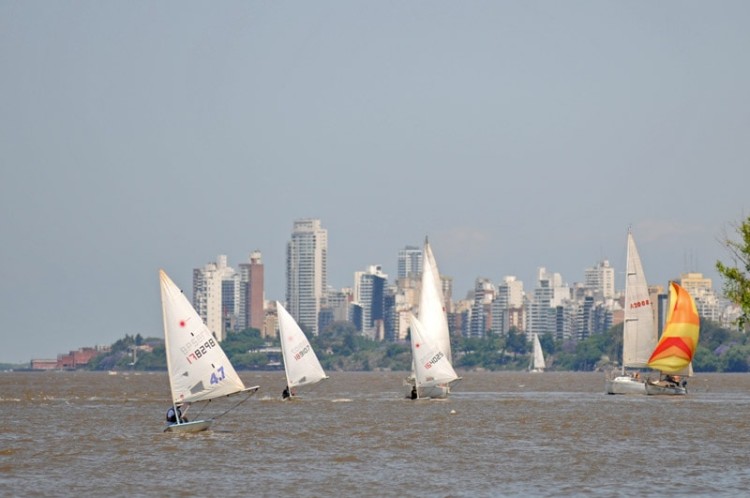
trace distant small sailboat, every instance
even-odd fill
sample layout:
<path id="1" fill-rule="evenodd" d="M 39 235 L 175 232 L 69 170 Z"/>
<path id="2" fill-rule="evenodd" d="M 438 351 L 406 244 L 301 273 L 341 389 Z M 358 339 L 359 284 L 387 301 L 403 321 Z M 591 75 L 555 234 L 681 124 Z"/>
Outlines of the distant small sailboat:
<path id="1" fill-rule="evenodd" d="M 695 303 L 691 295 L 683 288 L 675 282 L 670 282 L 670 301 L 665 329 L 648 362 L 649 367 L 660 372 L 660 380 L 650 380 L 645 383 L 647 395 L 687 395 L 687 381 L 682 376 L 688 377 L 692 375 L 692 361 L 698 343 L 700 332 L 700 320 Z"/>
<path id="2" fill-rule="evenodd" d="M 328 378 L 323 369 L 307 337 L 289 312 L 280 303 L 276 302 L 279 326 L 280 341 L 287 383 L 282 398 L 294 397 L 296 388 L 307 385 L 313 384 Z"/>
<path id="3" fill-rule="evenodd" d="M 426 333 L 425 329 L 421 322 L 412 314 L 410 320 L 412 354 L 414 359 L 415 377 L 412 399 L 425 398 L 445 398 L 451 383 L 459 379 L 447 356 L 439 347 L 436 341 Z"/>
<path id="4" fill-rule="evenodd" d="M 623 333 L 622 368 L 619 374 L 615 371 L 610 372 L 605 380 L 605 393 L 610 394 L 646 394 L 645 382 L 639 370 L 648 367 L 648 358 L 657 342 L 657 335 L 647 282 L 637 247 L 632 233 L 628 230 L 627 243 L 626 270 Z"/>
<path id="5" fill-rule="evenodd" d="M 171 413 L 184 415 L 191 403 L 206 402 L 222 397 L 244 392 L 251 396 L 258 390 L 259 386 L 246 388 L 219 344 L 185 296 L 164 271 L 160 269 L 160 280 L 167 365 L 172 401 Z M 173 423 L 168 424 L 164 432 L 197 432 L 206 430 L 211 426 L 213 419 L 187 421 L 181 416 L 176 416 Z"/>
<path id="6" fill-rule="evenodd" d="M 535 332 L 533 335 L 533 350 L 532 355 L 529 366 L 529 371 L 533 373 L 539 373 L 544 371 L 546 367 L 544 356 L 541 344 L 537 334 Z"/>

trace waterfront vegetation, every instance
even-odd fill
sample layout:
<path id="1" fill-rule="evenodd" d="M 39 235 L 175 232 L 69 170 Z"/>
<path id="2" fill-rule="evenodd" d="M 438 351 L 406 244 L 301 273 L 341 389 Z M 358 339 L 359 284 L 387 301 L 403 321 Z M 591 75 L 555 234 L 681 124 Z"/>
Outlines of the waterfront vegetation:
<path id="1" fill-rule="evenodd" d="M 351 323 L 340 322 L 332 324 L 317 336 L 311 336 L 311 343 L 326 371 L 370 371 L 374 370 L 407 371 L 411 368 L 411 350 L 408 342 L 383 342 L 370 340 L 358 333 Z M 452 337 L 453 363 L 457 370 L 522 370 L 527 368 L 532 348 L 524 333 L 512 330 L 506 335 L 489 334 L 483 338 Z M 604 370 L 620 364 L 622 347 L 622 324 L 604 333 L 594 335 L 583 340 L 555 341 L 551 335 L 541 335 L 540 339 L 550 371 L 581 371 Z M 695 372 L 750 372 L 750 345 L 746 333 L 721 327 L 710 321 L 702 320 L 700 341 L 693 363 Z M 128 335 L 114 343 L 109 352 L 96 357 L 88 364 L 91 370 L 167 370 L 163 339 Z M 237 370 L 258 370 L 283 369 L 278 340 L 262 339 L 258 330 L 248 329 L 241 332 L 229 333 L 222 346 Z M 133 365 L 133 346 L 149 345 L 154 349 L 150 352 L 138 351 Z"/>

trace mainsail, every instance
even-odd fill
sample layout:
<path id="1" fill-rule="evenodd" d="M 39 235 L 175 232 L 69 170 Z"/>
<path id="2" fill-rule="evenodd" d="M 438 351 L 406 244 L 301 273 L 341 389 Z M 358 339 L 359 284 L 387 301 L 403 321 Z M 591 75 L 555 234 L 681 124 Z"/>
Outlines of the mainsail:
<path id="1" fill-rule="evenodd" d="M 532 359 L 530 367 L 531 370 L 539 372 L 543 371 L 546 367 L 546 365 L 541 344 L 537 333 L 533 333 L 533 352 Z"/>
<path id="2" fill-rule="evenodd" d="M 452 362 L 452 357 L 449 330 L 441 281 L 436 261 L 429 242 L 425 240 L 423 260 L 420 301 L 419 305 L 418 318 L 424 328 L 426 335 L 430 336 L 437 346 L 446 356 L 449 362 Z"/>
<path id="3" fill-rule="evenodd" d="M 315 383 L 327 377 L 315 353 L 306 336 L 297 323 L 281 303 L 276 302 L 279 325 L 280 339 L 288 388 L 292 388 Z"/>
<path id="4" fill-rule="evenodd" d="M 647 282 L 637 248 L 632 233 L 628 232 L 626 273 L 623 333 L 623 368 L 645 368 L 648 364 L 649 358 L 657 342 L 657 335 Z"/>
<path id="5" fill-rule="evenodd" d="M 160 269 L 160 278 L 167 365 L 173 401 L 176 404 L 209 400 L 243 391 L 245 387 L 219 344 L 185 296 L 164 271 Z"/>
<path id="6" fill-rule="evenodd" d="M 675 282 L 670 282 L 670 306 L 668 310 L 666 327 L 648 362 L 648 366 L 665 374 L 688 374 L 699 338 L 700 326 L 700 321 L 696 306 L 692 297 L 687 291 Z"/>
<path id="7" fill-rule="evenodd" d="M 415 380 L 417 388 L 431 387 L 449 383 L 455 381 L 458 377 L 446 355 L 426 332 L 423 324 L 414 315 L 410 315 L 411 343 L 415 369 Z"/>

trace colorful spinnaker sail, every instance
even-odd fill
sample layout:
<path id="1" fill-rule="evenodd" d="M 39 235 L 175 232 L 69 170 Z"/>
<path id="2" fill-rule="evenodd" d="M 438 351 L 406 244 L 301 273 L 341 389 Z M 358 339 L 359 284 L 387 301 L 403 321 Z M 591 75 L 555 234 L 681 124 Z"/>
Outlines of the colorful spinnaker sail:
<path id="1" fill-rule="evenodd" d="M 649 367 L 667 374 L 681 374 L 687 371 L 692 360 L 699 340 L 700 322 L 696 306 L 693 299 L 686 290 L 674 282 L 670 282 L 670 306 L 668 313 L 666 327 L 648 362 Z"/>

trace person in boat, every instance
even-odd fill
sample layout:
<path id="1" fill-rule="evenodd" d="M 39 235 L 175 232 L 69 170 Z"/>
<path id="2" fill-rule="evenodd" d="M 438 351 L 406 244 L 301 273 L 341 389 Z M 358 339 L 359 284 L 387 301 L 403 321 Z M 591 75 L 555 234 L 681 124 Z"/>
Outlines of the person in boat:
<path id="1" fill-rule="evenodd" d="M 171 406 L 168 410 L 166 415 L 166 419 L 169 424 L 174 424 L 178 423 L 182 423 L 189 422 L 185 415 L 183 415 L 182 411 L 180 406 Z"/>
<path id="2" fill-rule="evenodd" d="M 290 391 L 288 385 L 287 385 L 282 392 L 282 399 L 286 399 L 290 397 Z"/>
<path id="3" fill-rule="evenodd" d="M 410 399 L 414 400 L 418 397 L 416 385 L 415 387 L 414 385 L 411 391 Z"/>

